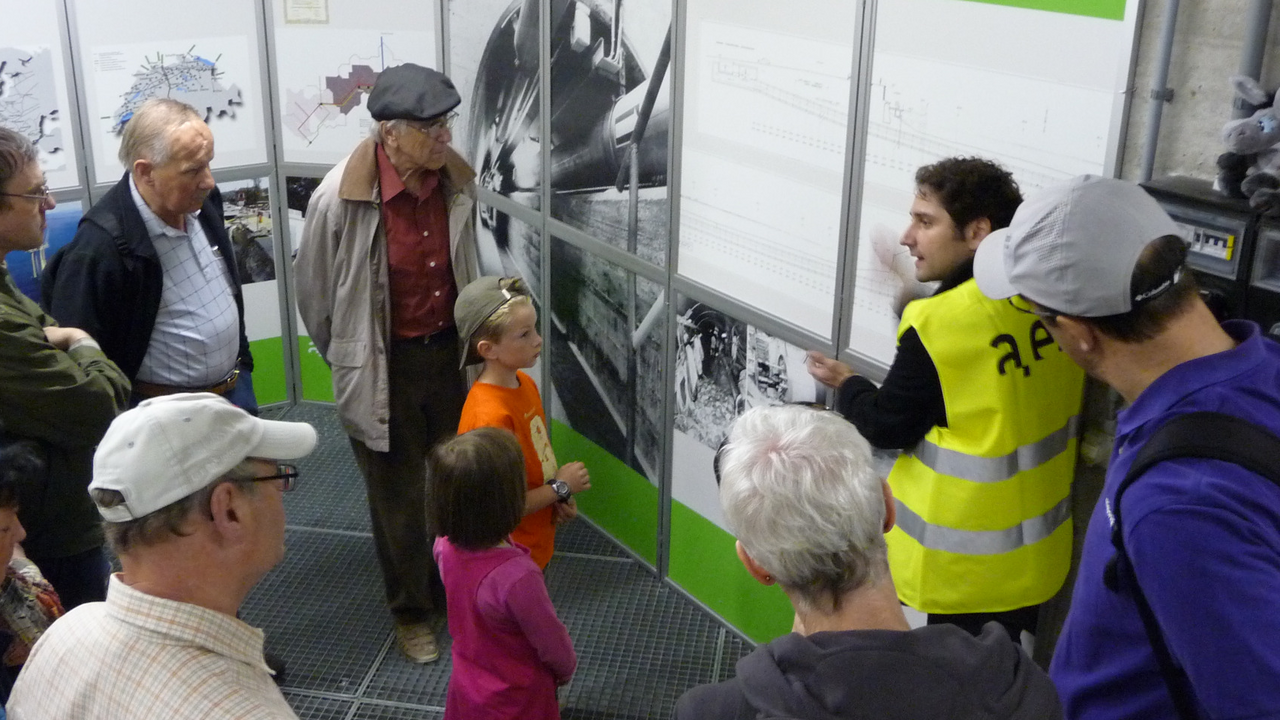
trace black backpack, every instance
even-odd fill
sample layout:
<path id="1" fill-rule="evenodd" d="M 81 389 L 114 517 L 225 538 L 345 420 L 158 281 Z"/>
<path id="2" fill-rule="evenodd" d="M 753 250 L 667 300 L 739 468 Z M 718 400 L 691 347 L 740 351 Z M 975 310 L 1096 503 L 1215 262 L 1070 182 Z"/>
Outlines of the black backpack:
<path id="1" fill-rule="evenodd" d="M 1235 464 L 1280 485 L 1280 437 L 1265 429 L 1237 417 L 1215 412 L 1193 412 L 1175 417 L 1160 427 L 1139 451 L 1126 475 L 1117 487 L 1112 509 L 1114 520 L 1111 530 L 1111 542 L 1117 552 L 1104 571 L 1104 585 L 1115 593 L 1125 586 L 1131 591 L 1149 640 L 1179 717 L 1185 720 L 1194 720 L 1199 717 L 1191 684 L 1184 670 L 1174 662 L 1157 621 L 1138 583 L 1124 545 L 1122 532 L 1121 499 L 1125 490 L 1151 467 L 1166 460 L 1185 457 L 1214 459 Z"/>

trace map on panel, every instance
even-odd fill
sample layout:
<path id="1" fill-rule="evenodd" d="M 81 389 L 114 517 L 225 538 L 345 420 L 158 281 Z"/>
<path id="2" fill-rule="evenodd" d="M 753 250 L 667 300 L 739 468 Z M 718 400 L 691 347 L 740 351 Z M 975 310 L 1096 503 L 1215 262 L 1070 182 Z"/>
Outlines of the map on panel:
<path id="1" fill-rule="evenodd" d="M 205 114 L 205 121 L 210 122 L 215 118 L 235 118 L 237 109 L 243 104 L 242 94 L 238 85 L 226 83 L 223 71 L 218 68 L 219 55 L 209 58 L 197 53 L 197 48 L 193 45 L 187 51 L 179 53 L 158 52 L 144 58 L 141 66 L 133 74 L 134 80 L 128 91 L 123 94 L 122 101 L 112 114 L 112 132 L 119 135 L 128 121 L 142 104 L 151 98 L 169 98 L 186 102 Z"/>
<path id="2" fill-rule="evenodd" d="M 286 153 L 289 160 L 335 162 L 345 156 L 367 133 L 371 120 L 366 108 L 368 95 L 383 69 L 408 62 L 434 66 L 434 42 L 430 34 L 423 32 L 384 33 L 373 31 L 289 27 L 279 31 L 278 68 L 280 74 L 281 112 Z"/>
<path id="3" fill-rule="evenodd" d="M 18 132 L 34 143 L 42 155 L 42 167 L 47 171 L 57 170 L 66 166 L 63 134 L 60 125 L 61 115 L 55 83 L 52 51 L 49 47 L 26 48 L 0 46 L 0 125 Z"/>
<path id="4" fill-rule="evenodd" d="M 327 125 L 332 126 L 335 122 L 363 105 L 364 97 L 372 88 L 381 71 L 369 65 L 351 65 L 348 73 L 324 77 L 324 90 L 309 95 L 306 90 L 299 92 L 290 90 L 285 118 L 287 128 L 311 145 Z"/>

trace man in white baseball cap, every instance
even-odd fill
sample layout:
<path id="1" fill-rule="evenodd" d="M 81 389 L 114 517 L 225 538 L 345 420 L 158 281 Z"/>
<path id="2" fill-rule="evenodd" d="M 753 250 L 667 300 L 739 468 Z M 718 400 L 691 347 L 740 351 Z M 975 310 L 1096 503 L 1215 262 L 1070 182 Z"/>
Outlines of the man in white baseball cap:
<path id="1" fill-rule="evenodd" d="M 1280 345 L 1264 338 L 1256 324 L 1237 320 L 1219 324 L 1200 297 L 1185 262 L 1188 247 L 1161 206 L 1135 184 L 1115 179 L 1082 176 L 1027 198 L 1007 229 L 993 233 L 978 249 L 973 272 L 982 292 L 1040 316 L 1060 347 L 1089 373 L 1115 388 L 1129 404 L 1117 417 L 1115 443 L 1103 492 L 1089 524 L 1070 611 L 1050 668 L 1069 718 L 1280 717 L 1280 615 L 1274 607 L 1280 592 L 1280 487 L 1234 462 L 1193 457 L 1172 458 L 1154 465 L 1116 497 L 1120 483 L 1153 433 L 1175 416 L 1203 410 L 1226 413 L 1275 434 L 1280 430 Z M 1106 568 L 1118 554 L 1111 539 L 1116 516 L 1128 560 L 1117 573 Z M 1138 602 L 1145 596 L 1156 631 L 1145 628 Z"/>
<path id="2" fill-rule="evenodd" d="M 296 718 L 273 681 L 264 660 L 263 633 L 235 618 L 240 604 L 259 580 L 283 558 L 285 523 L 282 495 L 296 483 L 297 470 L 277 461 L 298 459 L 312 452 L 318 438 L 307 423 L 262 420 L 211 393 L 174 394 L 147 400 L 115 419 L 96 450 L 90 493 L 103 518 L 107 540 L 120 559 L 122 571 L 111 577 L 106 602 L 84 604 L 55 623 L 35 646 L 7 704 L 10 716 L 30 719 L 75 717 L 224 718 Z"/>

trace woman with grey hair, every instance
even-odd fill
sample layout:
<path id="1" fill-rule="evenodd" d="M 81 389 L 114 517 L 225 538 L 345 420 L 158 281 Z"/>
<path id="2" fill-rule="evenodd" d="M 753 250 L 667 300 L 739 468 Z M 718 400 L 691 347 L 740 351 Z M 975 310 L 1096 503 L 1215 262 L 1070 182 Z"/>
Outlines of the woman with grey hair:
<path id="1" fill-rule="evenodd" d="M 977 639 L 952 624 L 910 628 L 890 577 L 884 534 L 894 525 L 896 510 L 890 489 L 874 468 L 870 446 L 852 425 L 833 413 L 796 406 L 755 408 L 738 419 L 716 458 L 721 501 L 728 524 L 737 538 L 737 554 L 750 575 L 764 585 L 779 584 L 797 612 L 792 633 L 761 646 L 738 663 L 735 679 L 689 690 L 676 705 L 676 718 L 930 718 L 1061 718 L 1062 712 L 1052 683 L 995 622 L 988 625 Z"/>

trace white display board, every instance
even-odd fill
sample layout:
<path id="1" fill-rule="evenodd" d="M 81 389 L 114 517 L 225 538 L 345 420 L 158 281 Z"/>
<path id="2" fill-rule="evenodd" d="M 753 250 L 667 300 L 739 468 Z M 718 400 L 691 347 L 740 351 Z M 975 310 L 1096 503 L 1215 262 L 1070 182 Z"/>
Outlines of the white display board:
<path id="1" fill-rule="evenodd" d="M 24 0 L 23 2 L 5 3 L 0 24 L 0 126 L 20 132 L 38 147 L 41 165 L 50 188 L 56 190 L 80 185 L 79 161 L 70 115 L 75 112 L 68 90 L 68 74 L 64 57 L 64 39 L 60 28 L 58 7 L 61 3 L 54 0 Z"/>
<path id="2" fill-rule="evenodd" d="M 283 159 L 287 162 L 334 164 L 347 155 L 368 133 L 372 121 L 366 107 L 367 96 L 382 69 L 409 62 L 437 69 L 438 50 L 435 3 L 405 3 L 395 0 L 329 0 L 326 13 L 287 13 L 288 0 L 273 0 L 274 67 L 283 139 Z"/>
<path id="3" fill-rule="evenodd" d="M 213 13 L 208 3 L 168 0 L 132 0 L 127 14 L 114 3 L 97 0 L 70 0 L 69 7 L 74 14 L 87 122 L 85 132 L 92 150 L 95 183 L 118 181 L 124 169 L 117 157 L 120 130 L 135 109 L 151 97 L 168 97 L 189 103 L 205 114 L 215 140 L 214 169 L 267 163 L 269 159 L 262 87 L 262 47 L 254 0 L 224 0 Z"/>
<path id="4" fill-rule="evenodd" d="M 998 161 L 1013 173 L 1024 194 L 1082 173 L 1110 174 L 1118 139 L 1138 4 L 1130 0 L 1123 20 L 954 0 L 896 0 L 878 4 L 859 228 L 857 263 L 849 347 L 854 352 L 888 366 L 894 356 L 898 319 L 892 311 L 904 271 L 910 278 L 910 256 L 896 241 L 908 224 L 916 168 L 952 155 L 980 156 Z"/>
<path id="5" fill-rule="evenodd" d="M 857 23 L 855 2 L 808 0 L 784 4 L 757 0 L 690 0 L 687 13 L 678 273 L 825 338 L 831 336 L 838 260 L 846 144 Z"/>

